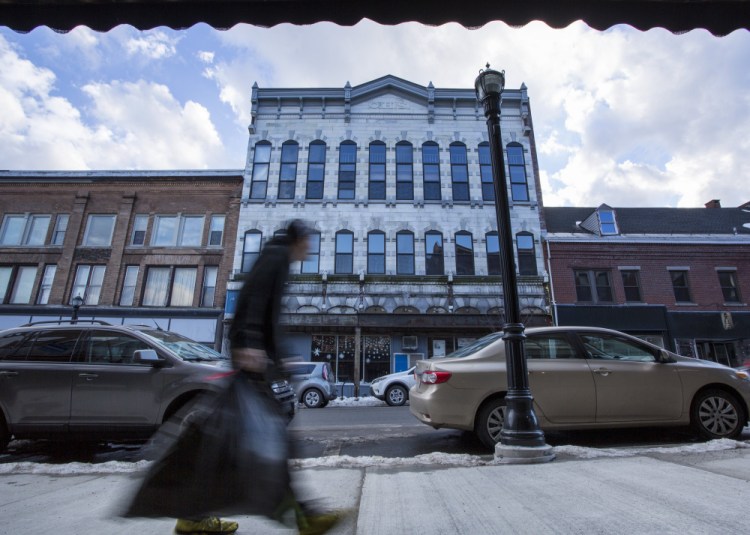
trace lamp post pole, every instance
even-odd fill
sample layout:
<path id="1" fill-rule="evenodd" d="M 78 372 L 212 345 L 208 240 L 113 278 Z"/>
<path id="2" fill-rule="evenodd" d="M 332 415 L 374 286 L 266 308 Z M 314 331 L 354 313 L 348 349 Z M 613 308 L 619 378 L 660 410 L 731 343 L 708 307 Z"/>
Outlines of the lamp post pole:
<path id="1" fill-rule="evenodd" d="M 551 447 L 546 445 L 544 435 L 539 426 L 533 407 L 533 399 L 528 384 L 528 373 L 524 354 L 525 326 L 521 323 L 514 250 L 500 128 L 500 97 L 504 88 L 505 78 L 504 73 L 490 69 L 487 63 L 487 69 L 481 71 L 475 82 L 477 98 L 483 105 L 488 127 L 492 173 L 495 193 L 495 204 L 499 235 L 505 319 L 503 327 L 505 344 L 507 385 L 506 405 L 500 439 L 496 447 L 496 456 L 507 462 L 545 462 L 554 458 Z"/>

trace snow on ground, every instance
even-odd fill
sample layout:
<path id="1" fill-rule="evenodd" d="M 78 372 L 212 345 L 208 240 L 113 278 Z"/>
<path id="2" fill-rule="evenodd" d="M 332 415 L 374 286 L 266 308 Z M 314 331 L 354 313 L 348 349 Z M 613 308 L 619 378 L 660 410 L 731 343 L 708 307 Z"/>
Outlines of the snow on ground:
<path id="1" fill-rule="evenodd" d="M 304 459 L 294 459 L 289 462 L 293 469 L 325 468 L 362 468 L 376 466 L 480 466 L 496 464 L 494 457 L 490 454 L 485 455 L 451 454 L 437 452 L 410 457 L 391 458 L 376 456 L 355 457 L 343 455 Z M 565 445 L 552 448 L 557 455 L 569 458 L 586 459 L 624 457 L 631 457 L 655 454 L 689 454 L 736 449 L 750 448 L 750 441 L 739 441 L 727 439 L 721 439 L 700 443 L 660 447 L 596 448 Z M 76 475 L 98 475 L 139 472 L 145 470 L 152 462 L 142 460 L 135 462 L 112 461 L 101 463 L 85 463 L 49 464 L 30 462 L 13 462 L 0 464 L 0 475 L 15 474 Z M 386 406 L 386 403 L 371 396 L 338 398 L 329 402 L 330 407 Z"/>
<path id="2" fill-rule="evenodd" d="M 482 456 L 463 454 L 450 454 L 437 452 L 406 458 L 391 458 L 376 456 L 354 457 L 344 455 L 305 459 L 295 459 L 290 462 L 292 469 L 327 468 L 363 468 L 377 466 L 457 466 L 466 467 L 492 465 L 498 462 L 490 455 Z M 557 446 L 553 448 L 556 454 L 581 459 L 589 459 L 611 457 L 633 457 L 654 454 L 688 454 L 736 449 L 750 448 L 750 442 L 725 439 L 721 439 L 703 443 L 664 447 L 602 448 L 593 448 L 574 446 Z M 135 462 L 111 461 L 97 464 L 75 462 L 66 464 L 48 464 L 29 462 L 20 462 L 0 464 L 0 475 L 20 474 L 69 475 L 98 475 L 139 472 L 147 469 L 151 462 L 142 460 Z"/>

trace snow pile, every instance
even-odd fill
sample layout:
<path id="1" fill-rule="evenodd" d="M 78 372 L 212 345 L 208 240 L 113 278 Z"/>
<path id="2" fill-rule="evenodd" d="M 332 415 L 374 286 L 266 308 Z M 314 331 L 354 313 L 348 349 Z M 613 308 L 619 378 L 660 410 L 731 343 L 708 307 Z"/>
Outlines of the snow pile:
<path id="1" fill-rule="evenodd" d="M 49 464 L 30 462 L 20 462 L 0 464 L 0 475 L 17 474 L 68 475 L 105 475 L 131 473 L 145 470 L 151 463 L 151 461 L 142 460 L 135 462 L 111 461 L 100 463 L 87 463 L 75 462 L 63 464 Z"/>
<path id="2" fill-rule="evenodd" d="M 468 467 L 495 464 L 494 459 L 488 455 L 483 457 L 465 454 L 450 454 L 437 452 L 405 458 L 401 457 L 392 458 L 377 456 L 352 457 L 344 455 L 305 459 L 295 459 L 290 462 L 292 468 L 301 469 L 325 467 L 340 468 L 364 468 L 376 466 L 454 466 Z"/>
<path id="3" fill-rule="evenodd" d="M 750 443 L 728 439 L 718 439 L 707 442 L 669 447 L 615 448 L 593 448 L 567 445 L 554 447 L 554 452 L 558 455 L 567 455 L 579 458 L 584 458 L 589 459 L 607 457 L 628 457 L 652 454 L 666 454 L 697 453 L 737 449 L 750 448 Z"/>
<path id="4" fill-rule="evenodd" d="M 442 466 L 469 467 L 493 465 L 498 463 L 492 455 L 451 454 L 437 452 L 409 457 L 400 457 L 392 458 L 377 456 L 354 457 L 342 455 L 305 459 L 294 459 L 289 462 L 292 469 L 326 468 L 365 468 L 377 466 L 397 467 L 402 466 Z M 583 459 L 630 457 L 654 454 L 688 454 L 750 448 L 750 442 L 724 439 L 707 442 L 669 447 L 594 448 L 567 445 L 554 447 L 554 452 L 559 456 L 565 456 Z M 20 462 L 0 464 L 0 475 L 15 474 L 74 475 L 99 475 L 132 473 L 146 470 L 152 462 L 142 460 L 134 462 L 111 461 L 97 464 L 76 462 L 65 464 L 49 464 L 29 462 Z"/>
<path id="5" fill-rule="evenodd" d="M 328 406 L 333 407 L 342 407 L 387 406 L 385 402 L 371 396 L 357 397 L 336 398 L 330 401 Z"/>

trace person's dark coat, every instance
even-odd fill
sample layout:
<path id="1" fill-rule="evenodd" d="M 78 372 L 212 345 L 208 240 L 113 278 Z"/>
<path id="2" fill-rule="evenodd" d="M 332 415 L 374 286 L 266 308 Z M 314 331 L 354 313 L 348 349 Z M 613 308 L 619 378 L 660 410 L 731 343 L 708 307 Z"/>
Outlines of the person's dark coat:
<path id="1" fill-rule="evenodd" d="M 234 317 L 229 334 L 231 348 L 248 348 L 265 350 L 271 362 L 266 373 L 266 378 L 282 377 L 279 346 L 281 338 L 279 323 L 282 296 L 289 273 L 290 255 L 288 243 L 283 237 L 276 237 L 266 244 L 257 260 L 246 277 L 238 299 Z"/>

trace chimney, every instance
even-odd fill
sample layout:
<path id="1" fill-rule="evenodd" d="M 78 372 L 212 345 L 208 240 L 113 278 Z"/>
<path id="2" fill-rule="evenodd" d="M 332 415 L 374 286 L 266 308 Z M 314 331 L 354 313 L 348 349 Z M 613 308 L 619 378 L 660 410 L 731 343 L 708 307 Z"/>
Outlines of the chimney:
<path id="1" fill-rule="evenodd" d="M 705 203 L 705 207 L 709 209 L 717 208 L 721 208 L 720 200 L 716 199 L 715 199 Z"/>

